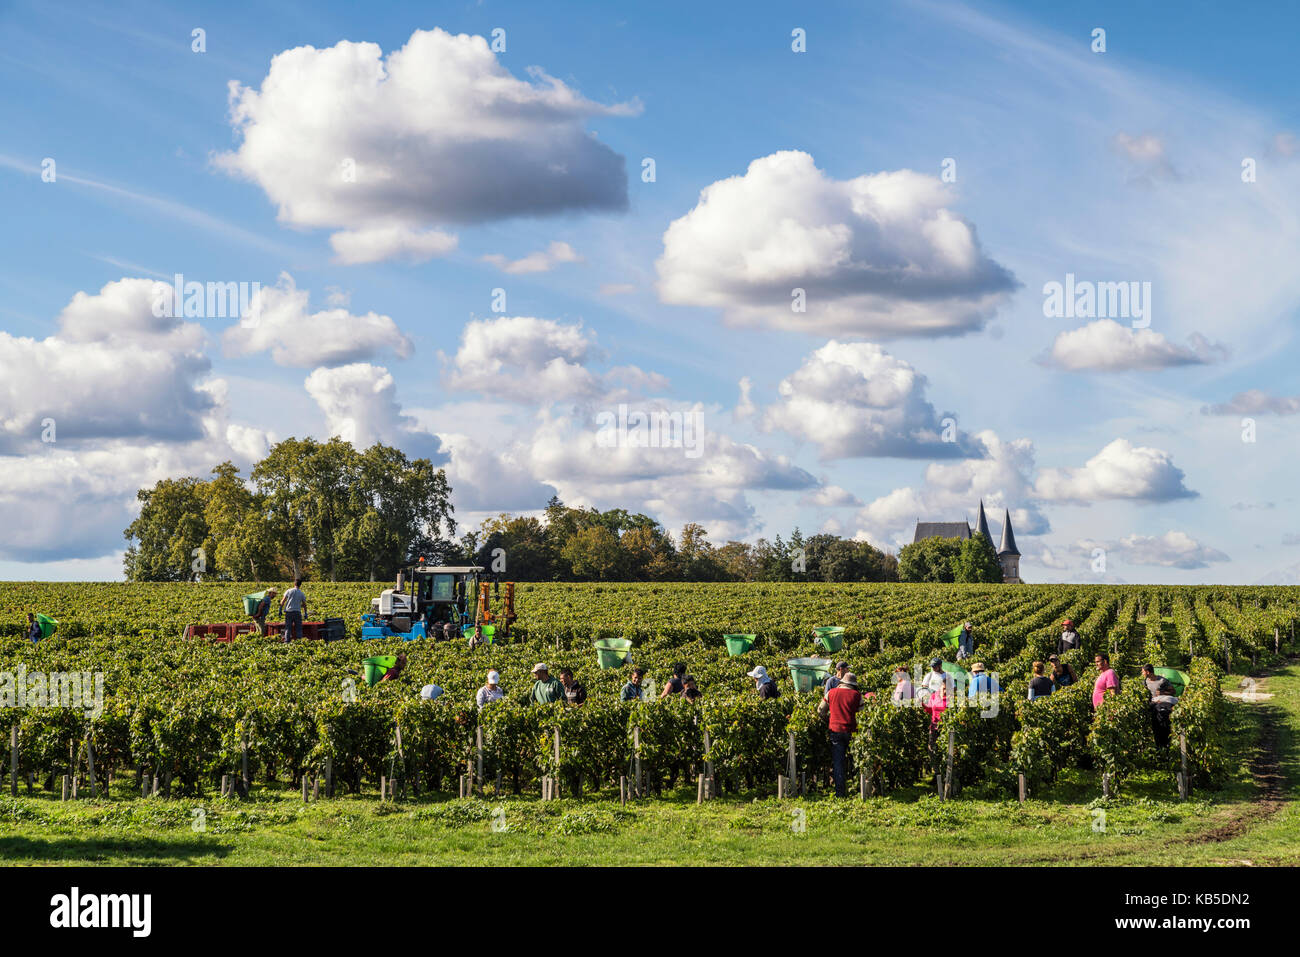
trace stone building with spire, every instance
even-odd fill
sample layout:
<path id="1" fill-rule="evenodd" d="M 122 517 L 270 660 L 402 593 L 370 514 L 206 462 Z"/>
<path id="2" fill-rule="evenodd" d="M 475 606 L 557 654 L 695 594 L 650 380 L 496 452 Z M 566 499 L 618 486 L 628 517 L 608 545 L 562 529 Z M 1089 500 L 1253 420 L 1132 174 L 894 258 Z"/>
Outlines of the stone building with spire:
<path id="1" fill-rule="evenodd" d="M 989 542 L 993 542 L 982 500 L 979 503 L 975 527 L 973 531 L 967 521 L 953 522 L 916 522 L 913 543 L 932 537 L 949 538 L 964 540 L 972 538 L 975 534 L 983 534 Z M 1022 583 L 1019 573 L 1020 553 L 1016 547 L 1009 509 L 1005 511 L 1000 543 L 997 547 L 997 557 L 1002 570 L 1004 583 Z"/>

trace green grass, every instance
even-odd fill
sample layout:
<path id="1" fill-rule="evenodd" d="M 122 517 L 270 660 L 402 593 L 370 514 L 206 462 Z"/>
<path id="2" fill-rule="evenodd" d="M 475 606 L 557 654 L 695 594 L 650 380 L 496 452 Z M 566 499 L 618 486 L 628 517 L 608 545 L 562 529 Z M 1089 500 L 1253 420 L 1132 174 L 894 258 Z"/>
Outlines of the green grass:
<path id="1" fill-rule="evenodd" d="M 1234 749 L 1243 766 L 1225 790 L 1179 802 L 1166 775 L 1141 775 L 1125 783 L 1122 797 L 1102 803 L 1094 775 L 1075 771 L 1023 805 L 991 795 L 967 795 L 944 804 L 920 787 L 875 799 L 718 800 L 697 806 L 693 788 L 621 808 L 616 800 L 542 802 L 529 796 L 481 800 L 436 799 L 384 805 L 372 798 L 343 798 L 304 805 L 297 793 L 257 791 L 254 801 L 131 798 L 123 791 L 110 800 L 60 801 L 44 794 L 0 797 L 0 858 L 10 864 L 263 865 L 330 864 L 591 865 L 769 864 L 1170 865 L 1211 864 L 1294 865 L 1300 863 L 1300 817 L 1293 799 L 1300 788 L 1300 667 L 1294 662 L 1257 684 L 1272 699 L 1232 704 Z M 1278 800 L 1267 804 L 1249 770 L 1265 719 L 1272 721 L 1283 780 Z M 194 830 L 201 807 L 203 830 Z"/>

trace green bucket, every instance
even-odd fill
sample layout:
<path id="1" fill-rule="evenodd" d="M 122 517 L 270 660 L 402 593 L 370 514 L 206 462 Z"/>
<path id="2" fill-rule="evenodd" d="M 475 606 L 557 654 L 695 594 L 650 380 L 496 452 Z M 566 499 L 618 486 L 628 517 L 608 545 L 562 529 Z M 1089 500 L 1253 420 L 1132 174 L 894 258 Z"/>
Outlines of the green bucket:
<path id="1" fill-rule="evenodd" d="M 969 671 L 957 664 L 945 661 L 942 665 L 942 670 L 947 674 L 952 676 L 954 685 L 954 693 L 966 694 L 969 686 L 969 682 L 971 675 Z"/>
<path id="2" fill-rule="evenodd" d="M 799 692 L 810 692 L 819 686 L 829 674 L 833 663 L 830 659 L 814 658 L 795 658 L 787 661 L 787 665 L 790 671 L 795 690 Z"/>
<path id="3" fill-rule="evenodd" d="M 1188 677 L 1184 672 L 1168 667 L 1158 667 L 1154 669 L 1157 676 L 1167 678 L 1173 686 L 1175 695 L 1182 696 L 1188 683 Z"/>
<path id="4" fill-rule="evenodd" d="M 35 617 L 40 626 L 40 630 L 42 639 L 46 639 L 53 635 L 57 629 L 59 623 L 52 618 L 43 614 L 37 614 Z"/>
<path id="5" fill-rule="evenodd" d="M 734 656 L 738 656 L 744 654 L 752 648 L 754 644 L 756 636 L 755 634 L 741 634 L 740 633 L 723 635 L 729 655 Z"/>
<path id="6" fill-rule="evenodd" d="M 243 596 L 243 602 L 245 614 L 251 616 L 256 613 L 257 607 L 265 596 L 266 592 L 262 592 Z"/>
<path id="7" fill-rule="evenodd" d="M 600 669 L 607 669 L 620 668 L 631 659 L 629 652 L 632 646 L 631 639 L 600 639 L 593 643 L 598 655 L 598 661 Z"/>
<path id="8" fill-rule="evenodd" d="M 817 642 L 828 652 L 832 653 L 840 650 L 843 644 L 843 636 L 845 629 L 841 627 L 828 627 L 813 628 Z"/>
<path id="9" fill-rule="evenodd" d="M 488 644 L 494 644 L 495 629 L 495 625 L 484 625 L 481 630 L 482 636 Z"/>
<path id="10" fill-rule="evenodd" d="M 385 673 L 396 665 L 396 656 L 376 656 L 362 660 L 364 674 L 368 685 L 372 686 L 379 682 Z"/>

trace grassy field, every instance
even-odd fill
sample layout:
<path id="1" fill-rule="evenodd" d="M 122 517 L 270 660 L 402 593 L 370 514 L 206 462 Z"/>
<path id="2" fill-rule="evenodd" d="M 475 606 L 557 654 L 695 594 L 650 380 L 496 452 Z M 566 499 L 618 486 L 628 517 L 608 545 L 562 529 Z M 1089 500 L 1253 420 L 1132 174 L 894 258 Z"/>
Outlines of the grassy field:
<path id="1" fill-rule="evenodd" d="M 970 794 L 944 804 L 920 787 L 869 801 L 820 799 L 695 802 L 694 790 L 625 808 L 606 800 L 542 802 L 533 798 L 423 800 L 383 805 L 374 796 L 303 804 L 299 793 L 258 791 L 252 801 L 128 798 L 125 781 L 112 799 L 64 801 L 43 795 L 0 798 L 0 858 L 11 864 L 268 865 L 318 864 L 593 865 L 770 864 L 1169 865 L 1300 865 L 1300 820 L 1293 800 L 1300 785 L 1300 663 L 1295 660 L 1256 681 L 1257 700 L 1234 702 L 1234 751 L 1241 763 L 1239 774 L 1225 790 L 1184 802 L 1167 800 L 1169 782 L 1137 777 L 1126 783 L 1123 797 L 1100 802 L 1094 774 L 1068 772 L 1051 791 L 1033 796 L 1027 803 Z"/>

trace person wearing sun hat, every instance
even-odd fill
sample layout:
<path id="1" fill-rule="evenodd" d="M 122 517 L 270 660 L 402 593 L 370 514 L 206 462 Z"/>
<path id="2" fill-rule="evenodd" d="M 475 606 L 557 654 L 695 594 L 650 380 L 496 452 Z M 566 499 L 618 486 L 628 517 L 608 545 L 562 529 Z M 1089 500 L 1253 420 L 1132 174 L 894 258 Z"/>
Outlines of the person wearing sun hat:
<path id="1" fill-rule="evenodd" d="M 565 692 L 563 684 L 556 678 L 550 676 L 548 665 L 544 663 L 536 663 L 531 671 L 535 680 L 530 697 L 532 703 L 546 704 L 565 700 Z"/>
<path id="2" fill-rule="evenodd" d="M 476 706 L 481 709 L 490 703 L 503 699 L 505 695 L 504 691 L 499 685 L 499 675 L 497 671 L 489 670 L 487 677 L 487 683 L 476 692 Z"/>
<path id="3" fill-rule="evenodd" d="M 761 699 L 774 699 L 779 697 L 779 690 L 775 682 L 768 674 L 764 666 L 758 664 L 754 669 L 747 673 L 747 676 L 755 680 L 757 693 Z"/>
<path id="4" fill-rule="evenodd" d="M 832 765 L 836 796 L 846 797 L 845 777 L 848 750 L 852 735 L 857 728 L 856 715 L 862 704 L 862 696 L 859 692 L 856 677 L 851 671 L 841 675 L 837 686 L 826 692 L 818 709 L 819 714 L 827 718 L 832 754 Z"/>
<path id="5" fill-rule="evenodd" d="M 985 666 L 982 662 L 976 662 L 971 667 L 971 675 L 968 695 L 972 697 L 998 693 L 1000 689 L 996 676 L 987 673 Z"/>

